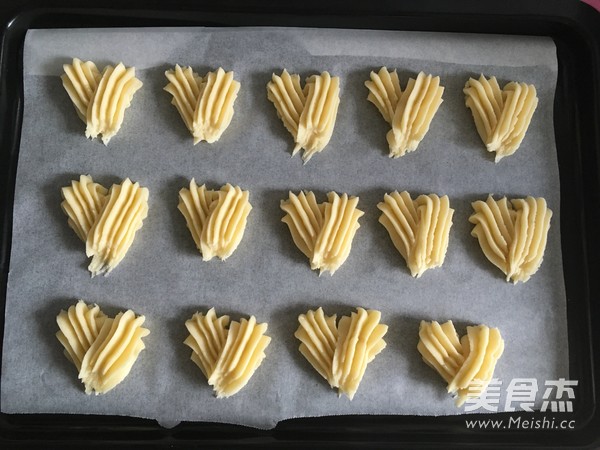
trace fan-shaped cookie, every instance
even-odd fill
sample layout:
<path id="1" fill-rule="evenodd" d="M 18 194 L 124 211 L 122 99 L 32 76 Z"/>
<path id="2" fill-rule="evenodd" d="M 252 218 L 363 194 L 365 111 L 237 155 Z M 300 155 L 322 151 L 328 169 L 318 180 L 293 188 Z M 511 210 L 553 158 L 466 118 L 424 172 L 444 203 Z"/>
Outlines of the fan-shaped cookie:
<path id="1" fill-rule="evenodd" d="M 440 84 L 440 78 L 420 72 L 416 79 L 410 78 L 404 91 L 402 92 L 396 70 L 390 73 L 386 67 L 382 67 L 378 73 L 370 72 L 371 80 L 365 82 L 365 86 L 369 89 L 368 100 L 376 106 L 384 118 L 392 127 L 387 136 L 390 152 L 389 156 L 396 158 L 415 150 L 429 129 L 432 120 L 442 102 L 442 97 L 444 89 Z"/>
<path id="2" fill-rule="evenodd" d="M 194 179 L 192 178 L 189 189 L 182 188 L 179 193 L 179 201 L 178 208 L 186 220 L 186 224 L 198 249 L 201 253 L 205 262 L 216 256 L 223 260 L 227 259 L 235 250 L 243 238 L 248 216 L 252 208 L 249 202 L 249 192 L 228 183 L 219 190 L 208 190 L 205 185 L 198 187 Z"/>
<path id="3" fill-rule="evenodd" d="M 463 336 L 460 340 L 451 320 L 441 325 L 437 321 L 428 322 L 422 320 L 419 329 L 419 342 L 417 347 L 425 362 L 437 371 L 448 384 L 448 392 L 456 395 L 455 405 L 460 406 L 469 398 L 479 397 L 491 380 L 497 362 L 503 352 L 504 342 L 497 328 L 490 328 L 484 325 L 467 327 L 467 335 Z"/>
<path id="4" fill-rule="evenodd" d="M 302 157 L 306 164 L 315 153 L 322 151 L 329 141 L 332 135 L 336 119 L 339 102 L 339 77 L 333 77 L 327 72 L 312 76 L 307 79 L 303 90 L 301 87 L 299 75 L 290 75 L 285 68 L 280 76 L 273 74 L 272 79 L 267 85 L 268 98 L 275 106 L 278 116 L 282 121 L 285 127 L 292 135 L 296 144 L 291 155 L 295 155 L 302 147 L 305 151 Z"/>
<path id="5" fill-rule="evenodd" d="M 376 205 L 382 212 L 379 221 L 387 230 L 394 245 L 406 261 L 413 277 L 419 277 L 428 269 L 442 266 L 447 249 L 454 210 L 450 208 L 448 196 L 439 197 L 435 194 L 421 195 L 414 201 L 406 191 L 400 193 L 396 191 L 390 194 L 385 194 L 384 201 Z"/>
<path id="6" fill-rule="evenodd" d="M 75 57 L 71 65 L 67 64 L 63 66 L 65 73 L 61 77 L 65 89 L 73 102 L 79 116 L 86 124 L 86 137 L 94 138 L 102 134 L 102 141 L 106 145 L 119 130 L 122 125 L 125 109 L 129 107 L 134 94 L 142 86 L 142 82 L 135 77 L 135 67 L 126 68 L 121 62 L 116 67 L 106 66 L 101 75 L 93 62 L 83 62 Z"/>
<path id="7" fill-rule="evenodd" d="M 515 284 L 520 281 L 525 282 L 538 270 L 543 260 L 552 212 L 547 206 L 545 199 L 528 196 L 526 199 L 515 199 L 508 202 L 506 197 L 496 201 L 489 195 L 486 201 L 477 201 L 472 204 L 474 211 L 469 220 L 474 226 L 471 235 L 478 238 L 479 243 L 487 259 L 505 273 L 507 281 L 512 280 Z"/>
<path id="8" fill-rule="evenodd" d="M 100 394 L 110 391 L 127 376 L 141 351 L 145 348 L 142 338 L 149 334 L 149 330 L 141 327 L 145 319 L 143 315 L 136 317 L 132 310 L 117 314 L 116 318 L 108 318 L 97 305 L 87 305 L 83 300 L 79 300 L 77 304 L 72 306 L 66 311 L 62 310 L 57 317 L 57 323 L 60 329 L 55 335 L 65 349 L 64 353 L 67 357 L 77 368 L 79 372 L 79 377 L 85 385 L 85 391 L 88 395 L 92 392 Z"/>
<path id="9" fill-rule="evenodd" d="M 85 385 L 85 390 L 88 395 L 93 391 L 97 394 L 105 393 L 111 390 L 127 376 L 140 353 L 146 347 L 141 339 L 149 334 L 149 330 L 141 327 L 145 320 L 144 316 L 136 317 L 134 311 L 129 310 L 121 312 L 113 319 L 105 320 L 98 336 L 84 356 L 81 366 L 79 377 Z"/>
<path id="10" fill-rule="evenodd" d="M 301 353 L 310 363 L 320 375 L 328 381 L 331 387 L 335 387 L 336 382 L 334 377 L 332 368 L 334 355 L 338 339 L 338 332 L 336 320 L 336 315 L 326 317 L 321 307 L 314 311 L 310 310 L 305 314 L 299 315 L 298 320 L 301 326 L 296 330 L 295 337 L 302 341 L 298 349 Z"/>
<path id="11" fill-rule="evenodd" d="M 63 68 L 65 72 L 61 77 L 63 85 L 74 105 L 78 115 L 83 122 L 87 124 L 87 115 L 88 107 L 94 97 L 97 87 L 102 75 L 93 62 L 89 61 L 84 62 L 77 58 L 74 58 L 72 64 L 64 64 Z"/>
<path id="12" fill-rule="evenodd" d="M 509 82 L 501 91 L 495 76 L 487 79 L 482 74 L 478 80 L 471 78 L 467 81 L 463 90 L 467 107 L 471 110 L 477 130 L 488 151 L 496 153 L 495 159 L 496 163 L 506 156 L 512 155 L 519 147 L 524 137 L 538 103 L 535 86 L 524 83 Z"/>
<path id="13" fill-rule="evenodd" d="M 94 182 L 91 176 L 81 175 L 79 181 L 72 180 L 71 186 L 63 187 L 61 190 L 63 201 L 61 204 L 62 211 L 68 216 L 68 224 L 76 233 L 79 238 L 85 242 L 89 232 L 106 203 L 108 190 L 101 185 Z"/>
<path id="14" fill-rule="evenodd" d="M 310 192 L 300 192 L 297 196 L 290 191 L 289 199 L 281 201 L 281 208 L 287 213 L 281 220 L 288 225 L 294 242 L 299 249 L 309 258 L 312 270 L 328 271 L 333 275 L 338 268 L 344 263 L 350 252 L 353 238 L 360 226 L 358 220 L 364 213 L 357 208 L 359 197 L 350 197 L 346 194 L 339 195 L 334 192 L 328 193 L 328 201 L 317 205 L 314 193 Z"/>
<path id="15" fill-rule="evenodd" d="M 62 310 L 57 317 L 57 323 L 60 329 L 55 335 L 65 349 L 64 352 L 65 356 L 76 366 L 77 370 L 81 370 L 81 364 L 86 353 L 96 339 L 106 318 L 105 314 L 101 312 L 98 305 L 86 305 L 83 300 L 79 300 L 77 304 L 69 307 L 67 311 Z"/>
<path id="16" fill-rule="evenodd" d="M 192 349 L 191 359 L 200 368 L 210 384 L 214 389 L 218 398 L 228 397 L 236 393 L 246 385 L 265 357 L 264 351 L 270 342 L 271 338 L 264 335 L 267 329 L 267 323 L 258 324 L 252 315 L 249 320 L 243 319 L 239 322 L 233 321 L 230 325 L 228 316 L 217 317 L 213 307 L 205 315 L 198 313 L 194 314 L 192 318 L 184 323 L 190 334 L 183 342 Z"/>
<path id="17" fill-rule="evenodd" d="M 196 313 L 185 324 L 190 334 L 184 342 L 187 345 L 192 349 L 191 360 L 199 367 L 206 378 L 209 379 L 215 368 L 226 342 L 230 317 L 226 316 L 217 317 L 213 307 L 206 314 Z"/>
<path id="18" fill-rule="evenodd" d="M 180 68 L 177 64 L 174 69 L 166 71 L 165 75 L 169 82 L 164 89 L 173 96 L 172 103 L 176 107 L 188 129 L 194 137 L 194 145 L 203 140 L 212 143 L 218 140 L 231 122 L 234 112 L 234 104 L 240 88 L 240 83 L 233 79 L 235 72 L 225 72 L 222 68 L 218 68 L 216 72 L 208 72 L 203 78 L 194 72 L 191 67 Z"/>
<path id="19" fill-rule="evenodd" d="M 108 274 L 121 262 L 133 242 L 136 232 L 143 226 L 143 220 L 147 217 L 149 192 L 147 188 L 141 187 L 138 182 L 132 183 L 128 178 L 119 185 L 113 185 L 110 190 L 108 200 L 100 214 L 87 235 L 86 246 L 86 255 L 93 258 L 88 268 L 93 276 L 104 273 Z"/>
<path id="20" fill-rule="evenodd" d="M 310 310 L 305 314 L 301 314 L 298 318 L 300 325 L 294 336 L 301 341 L 299 349 L 302 354 L 323 378 L 327 380 L 331 387 L 337 387 L 340 395 L 344 394 L 351 400 L 356 392 L 363 377 L 368 363 L 385 348 L 386 344 L 382 337 L 387 333 L 388 326 L 379 323 L 382 314 L 378 311 L 359 308 L 349 316 L 343 316 L 336 326 L 336 316 L 326 316 L 321 308 L 315 311 Z"/>

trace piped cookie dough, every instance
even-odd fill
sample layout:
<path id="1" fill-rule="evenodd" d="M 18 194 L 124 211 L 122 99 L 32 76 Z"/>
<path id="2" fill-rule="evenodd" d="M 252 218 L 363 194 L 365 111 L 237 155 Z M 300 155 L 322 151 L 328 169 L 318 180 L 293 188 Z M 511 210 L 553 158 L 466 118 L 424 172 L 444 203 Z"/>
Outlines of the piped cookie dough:
<path id="1" fill-rule="evenodd" d="M 474 212 L 468 220 L 475 225 L 470 235 L 477 238 L 483 252 L 488 260 L 501 270 L 506 276 L 506 281 L 525 282 L 538 270 L 543 260 L 552 213 L 544 198 L 536 198 L 529 196 L 524 199 L 514 199 L 509 202 L 505 196 L 496 202 L 490 194 L 486 201 L 477 201 L 472 204 Z"/>
<path id="2" fill-rule="evenodd" d="M 61 193 L 63 200 L 61 207 L 63 211 L 68 217 L 68 224 L 76 233 L 79 238 L 85 242 L 90 230 L 104 207 L 108 197 L 108 190 L 98 183 L 95 183 L 90 175 L 81 175 L 79 181 L 72 180 L 70 186 L 61 188 Z"/>
<path id="3" fill-rule="evenodd" d="M 382 212 L 379 221 L 387 230 L 395 247 L 405 260 L 412 276 L 418 278 L 428 269 L 438 267 L 443 264 L 448 246 L 449 236 L 454 211 L 449 204 L 449 200 L 447 196 L 440 197 L 435 194 L 421 195 L 414 201 L 407 191 L 400 193 L 396 191 L 390 194 L 385 194 L 384 201 L 376 205 Z"/>
<path id="4" fill-rule="evenodd" d="M 262 362 L 265 357 L 265 350 L 270 342 L 271 338 L 265 335 L 268 325 L 264 323 L 258 323 L 253 315 L 248 319 L 230 322 L 229 316 L 217 316 L 212 307 L 206 314 L 196 313 L 185 324 L 190 334 L 183 343 L 192 349 L 191 359 L 200 369 L 216 393 L 217 398 L 224 398 L 233 395 L 241 390 L 249 381 Z"/>
<path id="5" fill-rule="evenodd" d="M 141 339 L 149 334 L 149 330 L 141 326 L 145 320 L 145 316 L 136 316 L 134 312 L 130 310 L 118 313 L 114 318 L 107 317 L 97 305 L 88 305 L 81 300 L 66 311 L 61 311 L 57 317 L 57 323 L 59 327 L 56 337 L 63 346 L 65 355 L 76 367 L 79 372 L 79 379 L 84 383 L 86 395 L 93 392 L 97 395 L 106 393 L 122 382 L 129 373 L 140 353 L 146 347 Z"/>
<path id="6" fill-rule="evenodd" d="M 143 83 L 135 77 L 135 67 L 126 68 L 121 62 L 115 67 L 108 65 L 100 72 L 92 61 L 84 62 L 74 57 L 72 64 L 63 65 L 64 73 L 61 77 L 63 85 L 74 105 L 78 115 L 86 124 L 85 134 L 87 138 L 97 138 L 100 134 L 103 142 L 106 146 L 112 137 L 119 131 L 123 122 L 125 111 L 130 105 L 136 91 L 142 87 Z"/>
<path id="7" fill-rule="evenodd" d="M 98 336 L 104 322 L 108 318 L 105 314 L 101 312 L 98 305 L 87 305 L 83 300 L 79 300 L 77 304 L 69 307 L 67 311 L 62 310 L 57 317 L 57 322 L 60 330 L 55 334 L 57 338 L 63 346 L 65 356 L 76 366 L 77 370 L 81 370 L 81 365 L 85 355 Z"/>
<path id="8" fill-rule="evenodd" d="M 88 268 L 93 276 L 100 274 L 108 274 L 120 263 L 127 253 L 133 242 L 136 234 L 143 224 L 143 220 L 147 217 L 149 192 L 147 188 L 140 186 L 138 182 L 133 183 L 127 178 L 120 184 L 116 184 L 111 187 L 106 205 L 89 232 L 86 241 L 86 255 L 93 258 Z"/>
<path id="9" fill-rule="evenodd" d="M 171 103 L 176 107 L 181 117 L 194 139 L 194 145 L 202 141 L 210 143 L 218 141 L 231 122 L 234 112 L 234 104 L 240 88 L 240 83 L 234 79 L 234 72 L 225 72 L 220 66 L 215 72 L 209 72 L 204 76 L 200 76 L 190 67 L 181 67 L 177 64 L 174 69 L 166 71 L 165 75 L 169 82 L 164 89 L 173 96 Z"/>
<path id="10" fill-rule="evenodd" d="M 367 99 L 376 106 L 385 121 L 389 123 L 392 129 L 386 134 L 390 152 L 389 157 L 397 158 L 415 150 L 428 131 L 433 118 L 442 102 L 444 87 L 440 86 L 440 78 L 420 72 L 416 79 L 410 78 L 404 91 L 401 90 L 399 79 L 396 71 L 390 72 L 386 67 L 382 67 L 378 73 L 371 71 L 370 78 L 365 84 L 369 91 Z"/>
<path id="11" fill-rule="evenodd" d="M 143 226 L 143 220 L 147 217 L 149 190 L 144 187 L 140 187 L 139 183 L 132 183 L 128 178 L 120 184 L 115 184 L 108 190 L 99 184 L 94 182 L 90 175 L 81 175 L 79 181 L 73 180 L 70 186 L 64 187 L 61 192 L 64 200 L 61 204 L 62 211 L 68 216 L 68 224 L 86 244 L 86 255 L 93 258 L 88 268 L 93 276 L 100 274 L 108 274 L 121 262 L 132 244 L 137 231 Z"/>
<path id="12" fill-rule="evenodd" d="M 524 83 L 510 82 L 501 90 L 495 77 L 486 78 L 483 74 L 478 79 L 470 78 L 465 85 L 464 90 L 466 106 L 471 110 L 478 133 L 489 152 L 495 152 L 495 159 L 496 163 L 506 156 L 512 155 L 519 147 L 524 138 L 538 103 L 535 86 Z"/>
<path id="13" fill-rule="evenodd" d="M 294 336 L 301 341 L 299 349 L 301 353 L 321 376 L 326 379 L 332 388 L 337 388 L 340 396 L 344 393 L 351 401 L 354 396 L 365 373 L 367 366 L 387 345 L 383 339 L 388 329 L 387 325 L 380 324 L 381 315 L 380 311 L 359 308 L 349 316 L 343 316 L 336 325 L 336 315 L 330 316 L 325 315 L 321 307 L 314 311 L 310 310 L 305 314 L 301 314 L 298 318 L 300 325 Z"/>
<path id="14" fill-rule="evenodd" d="M 317 204 L 315 194 L 309 191 L 296 194 L 289 192 L 289 200 L 281 200 L 281 209 L 287 213 L 281 220 L 287 224 L 295 244 L 309 259 L 311 270 L 328 271 L 333 275 L 338 268 L 344 263 L 350 253 L 352 242 L 357 231 L 360 226 L 357 220 L 365 213 L 357 208 L 359 197 L 349 197 L 344 192 L 341 196 L 334 192 L 329 192 L 327 202 Z"/>
<path id="15" fill-rule="evenodd" d="M 243 238 L 248 216 L 252 208 L 249 199 L 249 192 L 228 183 L 217 190 L 208 190 L 204 184 L 200 188 L 192 178 L 189 189 L 183 187 L 179 193 L 179 200 L 178 209 L 185 218 L 187 226 L 198 249 L 201 253 L 204 261 L 209 261 L 215 256 L 224 261 L 234 252 Z"/>
<path id="16" fill-rule="evenodd" d="M 460 340 L 452 322 L 448 321 L 444 323 L 421 321 L 419 329 L 419 341 L 417 347 L 425 363 L 436 370 L 441 377 L 448 383 L 446 391 L 455 396 L 455 406 L 462 406 L 468 398 L 478 398 L 488 385 L 492 377 L 497 362 L 504 350 L 504 342 L 498 328 L 490 328 L 485 325 L 471 326 L 467 327 L 467 333 Z"/>
<path id="17" fill-rule="evenodd" d="M 305 163 L 309 161 L 314 154 L 322 151 L 329 142 L 333 132 L 340 100 L 339 96 L 340 88 L 340 82 L 339 77 L 332 77 L 328 72 L 324 72 L 319 75 L 313 75 L 307 78 L 304 88 L 301 87 L 299 75 L 291 75 L 284 69 L 281 75 L 272 74 L 272 79 L 267 85 L 268 99 L 274 104 L 278 116 L 295 140 L 295 145 L 292 155 L 294 155 L 302 148 L 304 152 L 302 157 Z"/>

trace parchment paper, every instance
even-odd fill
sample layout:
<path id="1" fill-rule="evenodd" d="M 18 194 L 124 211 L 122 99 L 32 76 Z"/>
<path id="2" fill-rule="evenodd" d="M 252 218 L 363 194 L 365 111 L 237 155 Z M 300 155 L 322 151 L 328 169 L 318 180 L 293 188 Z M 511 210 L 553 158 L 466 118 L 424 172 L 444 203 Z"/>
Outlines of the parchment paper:
<path id="1" fill-rule="evenodd" d="M 378 31 L 254 28 L 227 29 L 186 29 L 84 30 L 36 30 L 28 32 L 24 50 L 25 105 L 16 190 L 2 367 L 1 411 L 8 413 L 48 413 L 115 414 L 154 418 L 168 426 L 183 420 L 228 422 L 267 428 L 286 418 L 344 414 L 404 414 L 439 415 L 463 413 L 446 393 L 443 380 L 422 362 L 417 350 L 419 320 L 453 320 L 463 335 L 466 325 L 482 323 L 500 328 L 507 346 L 494 374 L 507 386 L 513 377 L 534 377 L 542 387 L 544 380 L 568 376 L 565 295 L 560 246 L 558 169 L 553 128 L 553 104 L 557 67 L 554 42 L 544 38 Z M 129 176 L 150 189 L 150 213 L 124 261 L 109 277 L 89 278 L 83 244 L 69 227 L 60 207 L 60 187 L 87 173 L 106 186 Z M 146 346 L 127 379 L 106 396 L 86 396 L 56 337 L 56 314 L 81 298 L 98 303 L 109 315 L 128 308 L 146 316 Z M 299 354 L 294 336 L 298 314 L 322 305 L 328 314 L 349 314 L 355 306 L 379 309 L 389 329 L 386 348 L 369 366 L 353 402 L 339 397 Z M 529 282 L 513 286 L 483 255 L 468 223 L 472 202 L 490 193 L 512 196 L 544 196 L 554 212 L 543 266 Z M 245 389 L 230 399 L 217 400 L 182 342 L 187 334 L 184 323 L 195 311 L 213 307 L 235 319 L 252 314 L 269 325 L 268 334 L 273 338 L 265 360 Z M 348 260 L 333 277 L 312 272 L 281 220 L 280 200 L 301 189 L 314 190 L 322 201 L 329 189 L 360 196 L 359 207 L 365 211 Z M 448 252 L 443 266 L 414 280 L 378 220 L 377 202 L 394 189 L 449 195 L 455 213 Z M 293 143 L 265 93 L 272 72 L 285 68 L 304 77 L 325 70 L 341 77 L 341 105 L 329 147 L 303 167 L 300 157 L 290 158 Z M 384 65 L 398 69 L 402 85 L 421 70 L 440 76 L 445 90 L 442 104 L 418 150 L 397 160 L 387 159 L 386 124 L 375 107 L 366 101 L 369 72 Z M 73 57 L 94 60 L 99 67 L 121 61 L 136 68 L 144 87 L 136 93 L 119 134 L 106 147 L 99 141 L 89 141 L 58 76 Z M 228 261 L 203 262 L 177 209 L 178 192 L 193 177 L 215 188 L 229 181 L 251 191 L 252 210 L 242 244 Z M 502 85 L 512 80 L 534 83 L 540 103 L 519 151 L 496 165 L 479 138 L 462 92 L 467 78 L 482 73 L 497 76 Z M 234 71 L 241 85 L 232 123 L 218 143 L 192 146 L 192 139 L 165 91 L 164 71 L 176 63 L 193 66 L 200 74 L 220 66 Z"/>

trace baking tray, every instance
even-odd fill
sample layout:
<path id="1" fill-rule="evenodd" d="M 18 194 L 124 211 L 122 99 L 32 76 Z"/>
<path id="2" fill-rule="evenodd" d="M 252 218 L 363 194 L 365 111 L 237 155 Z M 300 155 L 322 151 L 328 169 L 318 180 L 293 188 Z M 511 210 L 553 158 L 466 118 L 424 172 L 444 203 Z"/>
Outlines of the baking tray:
<path id="1" fill-rule="evenodd" d="M 556 42 L 558 61 L 558 79 L 554 109 L 555 136 L 560 170 L 562 247 L 567 299 L 570 369 L 570 378 L 579 380 L 573 413 L 527 413 L 528 419 L 564 418 L 575 421 L 575 428 L 568 430 L 502 430 L 466 429 L 464 416 L 345 416 L 286 420 L 270 431 L 223 424 L 184 422 L 172 429 L 163 429 L 155 421 L 117 416 L 37 415 L 0 415 L 0 436 L 4 446 L 23 447 L 27 445 L 71 447 L 86 445 L 158 446 L 185 447 L 199 443 L 208 447 L 335 446 L 395 447 L 399 445 L 438 447 L 458 446 L 489 447 L 524 445 L 531 447 L 555 446 L 596 448 L 600 443 L 600 415 L 597 411 L 600 365 L 600 241 L 597 235 L 600 224 L 600 16 L 588 5 L 576 1 L 556 0 L 541 2 L 534 0 L 494 2 L 468 1 L 415 1 L 367 3 L 358 1 L 335 2 L 313 1 L 275 6 L 264 2 L 232 1 L 225 2 L 105 1 L 99 9 L 81 1 L 58 1 L 28 3 L 1 10 L 2 37 L 0 59 L 0 209 L 1 225 L 0 262 L 0 293 L 2 334 L 7 277 L 10 265 L 12 208 L 22 115 L 22 50 L 26 30 L 37 28 L 145 27 L 160 26 L 279 26 L 441 31 L 549 36 Z M 494 418 L 508 418 L 520 413 L 495 413 Z M 489 414 L 470 414 L 468 419 L 489 418 Z"/>

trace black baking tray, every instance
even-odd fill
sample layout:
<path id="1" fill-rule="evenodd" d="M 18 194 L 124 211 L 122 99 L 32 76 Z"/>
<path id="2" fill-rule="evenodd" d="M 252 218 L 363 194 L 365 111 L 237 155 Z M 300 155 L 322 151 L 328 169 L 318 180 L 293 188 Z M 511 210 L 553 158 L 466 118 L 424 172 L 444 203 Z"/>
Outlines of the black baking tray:
<path id="1" fill-rule="evenodd" d="M 67 1 L 24 2 L 5 0 L 0 6 L 1 47 L 0 54 L 0 300 L 1 307 L 0 340 L 3 333 L 7 278 L 10 265 L 13 199 L 23 110 L 22 66 L 24 37 L 27 30 L 38 28 L 144 27 L 175 26 L 283 26 L 404 30 L 549 36 L 556 42 L 558 61 L 558 79 L 554 108 L 554 122 L 560 174 L 562 247 L 567 300 L 570 378 L 579 380 L 573 413 L 527 413 L 471 414 L 467 416 L 344 416 L 285 420 L 272 430 L 259 430 L 247 427 L 212 423 L 184 422 L 172 429 L 164 429 L 154 421 L 127 417 L 50 414 L 0 414 L 0 444 L 2 448 L 107 446 L 176 448 L 202 445 L 210 448 L 225 447 L 355 447 L 382 448 L 403 446 L 436 447 L 541 447 L 600 448 L 600 415 L 598 408 L 600 385 L 600 147 L 600 14 L 588 5 L 575 0 L 444 1 L 440 0 L 378 1 L 351 0 L 342 2 L 305 0 L 298 2 L 215 1 L 109 0 L 101 2 Z M 466 429 L 465 419 L 508 418 L 515 415 L 535 419 L 573 420 L 573 429 L 537 430 L 504 430 Z"/>

